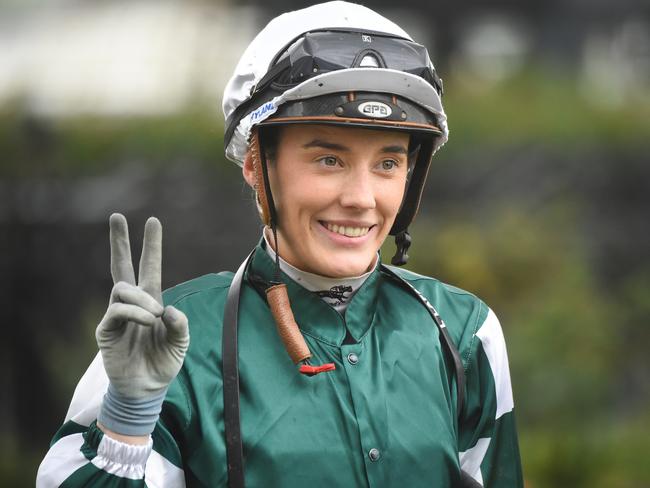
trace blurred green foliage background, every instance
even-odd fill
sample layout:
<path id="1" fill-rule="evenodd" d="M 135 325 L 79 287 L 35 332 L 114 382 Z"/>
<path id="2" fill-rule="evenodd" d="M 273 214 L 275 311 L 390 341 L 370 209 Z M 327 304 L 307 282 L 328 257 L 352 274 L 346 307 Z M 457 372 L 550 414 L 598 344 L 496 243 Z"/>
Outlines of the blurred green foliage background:
<path id="1" fill-rule="evenodd" d="M 450 141 L 434 158 L 427 188 L 412 234 L 409 268 L 473 292 L 485 300 L 499 315 L 508 344 L 525 477 L 528 487 L 650 488 L 650 354 L 650 268 L 648 219 L 650 208 L 650 95 L 612 107 L 595 106 L 583 94 L 574 75 L 532 64 L 501 81 L 476 89 L 461 72 L 445 76 L 445 104 L 451 130 Z M 34 115 L 19 98 L 0 108 L 0 240 L 4 326 L 2 385 L 3 393 L 0 474 L 4 486 L 30 486 L 50 438 L 62 420 L 75 384 L 95 353 L 94 328 L 104 312 L 109 291 L 107 220 L 112 211 L 124 211 L 129 218 L 137 250 L 145 216 L 158 215 L 165 225 L 164 285 L 169 286 L 203 273 L 234 268 L 259 237 L 260 225 L 238 169 L 223 158 L 222 122 L 203 100 L 171 115 L 117 117 L 81 116 L 59 119 Z M 392 256 L 393 243 L 386 243 L 383 255 Z"/>

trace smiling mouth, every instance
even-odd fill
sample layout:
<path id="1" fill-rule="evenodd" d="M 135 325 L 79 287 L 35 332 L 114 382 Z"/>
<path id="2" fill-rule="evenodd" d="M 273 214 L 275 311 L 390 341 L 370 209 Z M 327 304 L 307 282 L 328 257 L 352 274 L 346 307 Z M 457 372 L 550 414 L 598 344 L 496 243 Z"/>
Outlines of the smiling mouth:
<path id="1" fill-rule="evenodd" d="M 366 235 L 372 227 L 362 227 L 346 226 L 328 223 L 329 222 L 321 222 L 329 231 L 348 237 L 361 237 Z"/>

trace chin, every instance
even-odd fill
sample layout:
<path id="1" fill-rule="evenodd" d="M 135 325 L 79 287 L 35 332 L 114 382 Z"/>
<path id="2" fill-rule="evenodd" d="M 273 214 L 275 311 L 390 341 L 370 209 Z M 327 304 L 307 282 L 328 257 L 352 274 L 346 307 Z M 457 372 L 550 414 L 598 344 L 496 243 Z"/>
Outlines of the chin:
<path id="1" fill-rule="evenodd" d="M 334 256 L 327 262 L 323 263 L 321 270 L 318 274 L 333 278 L 343 278 L 359 276 L 367 272 L 369 268 L 374 262 L 374 253 L 373 256 L 354 259 L 342 259 Z M 336 265 L 331 264 L 336 261 Z"/>

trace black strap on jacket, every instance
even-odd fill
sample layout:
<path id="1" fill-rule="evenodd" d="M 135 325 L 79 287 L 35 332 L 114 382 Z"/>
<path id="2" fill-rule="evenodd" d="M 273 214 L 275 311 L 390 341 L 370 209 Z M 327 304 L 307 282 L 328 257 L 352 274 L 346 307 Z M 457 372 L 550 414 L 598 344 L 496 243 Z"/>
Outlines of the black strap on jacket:
<path id="1" fill-rule="evenodd" d="M 244 475 L 243 448 L 240 424 L 238 350 L 237 337 L 238 313 L 242 282 L 247 267 L 253 256 L 254 250 L 241 265 L 234 276 L 228 292 L 224 312 L 222 347 L 223 398 L 224 402 L 224 425 L 226 445 L 228 480 L 228 488 L 245 488 Z M 458 351 L 451 340 L 444 323 L 435 309 L 429 302 L 415 287 L 398 275 L 394 271 L 382 264 L 380 270 L 408 290 L 425 306 L 439 330 L 443 345 L 450 355 L 454 363 L 458 398 L 457 403 L 457 410 L 460 417 L 464 404 L 465 380 L 464 368 Z M 464 473 L 462 472 L 461 487 L 481 486 Z"/>
<path id="2" fill-rule="evenodd" d="M 222 344 L 222 364 L 223 386 L 224 416 L 224 423 L 228 478 L 228 488 L 245 488 L 244 475 L 243 450 L 240 425 L 239 390 L 238 350 L 237 337 L 238 313 L 241 291 L 241 287 L 245 271 L 254 253 L 254 250 L 241 265 L 234 276 L 228 292 L 224 313 Z"/>

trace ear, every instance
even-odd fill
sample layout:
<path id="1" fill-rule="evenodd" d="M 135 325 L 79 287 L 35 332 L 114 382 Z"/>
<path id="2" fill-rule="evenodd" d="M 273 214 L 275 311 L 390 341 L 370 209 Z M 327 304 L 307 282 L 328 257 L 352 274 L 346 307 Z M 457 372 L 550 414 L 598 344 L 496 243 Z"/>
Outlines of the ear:
<path id="1" fill-rule="evenodd" d="M 246 154 L 242 168 L 242 173 L 244 178 L 247 183 L 251 188 L 255 189 L 256 177 L 255 169 L 253 163 L 253 159 L 250 149 Z"/>

